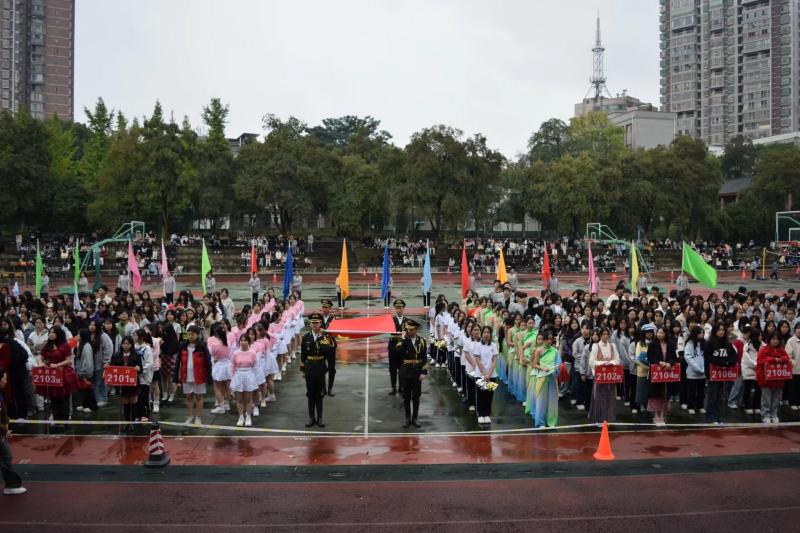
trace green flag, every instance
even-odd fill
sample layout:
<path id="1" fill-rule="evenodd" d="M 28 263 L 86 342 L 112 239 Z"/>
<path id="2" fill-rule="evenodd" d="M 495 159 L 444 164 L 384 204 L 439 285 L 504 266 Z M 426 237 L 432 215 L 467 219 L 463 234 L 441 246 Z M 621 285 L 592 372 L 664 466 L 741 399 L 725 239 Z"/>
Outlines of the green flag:
<path id="1" fill-rule="evenodd" d="M 40 251 L 39 243 L 37 239 L 37 245 L 35 263 L 35 290 L 37 298 L 41 294 L 42 284 L 43 268 L 42 259 Z"/>
<path id="2" fill-rule="evenodd" d="M 201 270 L 201 279 L 203 294 L 206 295 L 206 279 L 207 275 L 212 269 L 210 261 L 204 240 L 203 239 L 202 247 Z"/>
<path id="3" fill-rule="evenodd" d="M 704 259 L 695 251 L 684 242 L 683 245 L 682 266 L 682 270 L 693 277 L 701 284 L 709 288 L 715 288 L 717 283 L 717 274 L 716 270 L 706 263 Z"/>
<path id="4" fill-rule="evenodd" d="M 78 281 L 80 276 L 80 259 L 79 248 L 77 238 L 76 240 L 74 254 L 74 283 L 77 288 Z"/>

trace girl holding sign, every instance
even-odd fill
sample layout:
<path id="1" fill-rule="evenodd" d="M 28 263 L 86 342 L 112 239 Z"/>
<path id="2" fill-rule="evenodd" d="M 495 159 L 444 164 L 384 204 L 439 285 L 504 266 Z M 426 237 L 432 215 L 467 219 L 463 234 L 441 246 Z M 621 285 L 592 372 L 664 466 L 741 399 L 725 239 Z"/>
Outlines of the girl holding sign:
<path id="1" fill-rule="evenodd" d="M 783 346 L 783 341 L 781 335 L 775 331 L 768 339 L 768 345 L 762 346 L 758 353 L 756 374 L 758 383 L 762 391 L 761 401 L 762 419 L 763 423 L 779 423 L 778 412 L 781 402 L 785 380 L 791 378 L 791 360 Z M 775 365 L 788 365 L 788 371 L 785 379 L 779 379 L 783 376 L 777 376 L 772 369 Z"/>
<path id="2" fill-rule="evenodd" d="M 588 417 L 591 422 L 599 424 L 607 421 L 612 422 L 616 421 L 616 397 L 617 383 L 598 383 L 594 381 L 592 400 Z M 599 366 L 615 366 L 620 365 L 620 359 L 615 345 L 609 341 L 610 337 L 609 329 L 604 327 L 600 330 L 599 335 L 600 340 L 592 345 L 589 357 L 589 367 L 594 377 Z"/>
<path id="3" fill-rule="evenodd" d="M 704 356 L 705 340 L 705 333 L 703 327 L 694 325 L 689 332 L 689 338 L 685 346 L 684 356 L 684 360 L 687 366 L 686 372 L 687 380 L 687 405 L 689 414 L 694 414 L 698 412 L 704 413 L 705 379 L 706 379 L 705 370 Z"/>
<path id="4" fill-rule="evenodd" d="M 40 360 L 40 366 L 46 366 L 52 368 L 61 368 L 63 373 L 63 383 L 61 387 L 49 387 L 37 386 L 36 393 L 44 397 L 50 397 L 54 420 L 68 420 L 70 416 L 69 400 L 72 393 L 77 389 L 78 381 L 74 366 L 74 357 L 68 343 L 63 329 L 55 326 L 48 332 L 48 341 L 42 349 Z M 53 429 L 63 429 L 62 425 Z"/>
<path id="5" fill-rule="evenodd" d="M 664 326 L 657 326 L 654 341 L 649 344 L 647 350 L 647 360 L 649 365 L 657 365 L 666 369 L 671 369 L 672 365 L 677 364 L 677 356 L 675 345 L 670 342 L 668 336 L 668 332 Z M 647 410 L 652 413 L 654 417 L 654 422 L 656 426 L 662 426 L 666 425 L 665 416 L 668 406 L 667 388 L 665 383 L 654 383 L 651 381 L 648 388 L 648 397 Z"/>
<path id="6" fill-rule="evenodd" d="M 142 372 L 142 361 L 140 355 L 134 350 L 134 339 L 130 336 L 124 336 L 121 341 L 119 351 L 111 358 L 111 366 L 123 366 L 135 368 L 137 372 Z M 139 395 L 138 378 L 137 385 L 129 386 L 121 386 L 117 388 L 117 394 L 120 398 L 123 408 L 124 421 L 133 422 L 135 415 L 135 408 Z M 125 431 L 130 432 L 134 430 L 134 426 L 130 423 L 125 426 Z"/>
<path id="7" fill-rule="evenodd" d="M 738 363 L 738 353 L 728 338 L 727 328 L 724 323 L 718 322 L 712 328 L 711 336 L 706 344 L 704 356 L 706 366 L 714 365 L 722 367 L 732 367 Z M 707 414 L 709 422 L 716 423 L 722 423 L 722 411 L 726 402 L 725 381 L 708 381 Z M 706 374 L 710 377 L 710 372 Z"/>

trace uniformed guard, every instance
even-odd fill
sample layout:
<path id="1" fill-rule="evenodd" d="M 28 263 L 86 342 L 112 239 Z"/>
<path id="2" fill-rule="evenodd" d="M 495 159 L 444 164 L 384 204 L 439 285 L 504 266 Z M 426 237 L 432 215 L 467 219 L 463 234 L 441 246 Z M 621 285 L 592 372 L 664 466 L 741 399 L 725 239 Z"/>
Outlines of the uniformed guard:
<path id="1" fill-rule="evenodd" d="M 328 299 L 322 299 L 321 302 L 322 313 L 321 311 L 322 319 L 322 329 L 327 330 L 334 317 L 330 312 L 333 306 L 332 300 Z"/>
<path id="2" fill-rule="evenodd" d="M 328 377 L 327 394 L 332 397 L 335 396 L 332 389 L 336 373 L 336 353 L 337 343 L 335 337 L 331 336 L 330 337 L 333 343 L 334 349 L 326 354 L 326 359 L 328 371 Z M 321 329 L 327 333 L 327 329 L 335 317 L 329 313 L 334 303 L 329 299 L 321 299 L 322 311 L 321 317 L 322 319 Z"/>
<path id="3" fill-rule="evenodd" d="M 305 427 L 311 427 L 315 425 L 321 428 L 326 427 L 322 421 L 323 407 L 323 401 L 325 393 L 325 375 L 328 371 L 327 361 L 330 352 L 335 352 L 335 346 L 333 338 L 321 329 L 322 317 L 320 313 L 312 313 L 309 318 L 311 330 L 303 336 L 301 346 L 301 354 L 300 367 L 306 381 L 309 421 Z"/>
<path id="4" fill-rule="evenodd" d="M 398 341 L 402 340 L 402 334 L 405 328 L 406 320 L 404 316 L 404 312 L 406 305 L 403 299 L 396 299 L 393 304 L 395 311 L 395 315 L 393 321 L 396 333 L 391 335 L 388 344 L 389 367 L 391 388 L 390 395 L 397 395 L 397 381 L 398 371 L 402 363 L 402 353 L 397 349 Z M 402 381 L 400 387 L 400 393 L 403 394 Z"/>
<path id="5" fill-rule="evenodd" d="M 419 323 L 412 319 L 405 320 L 406 334 L 396 343 L 396 347 L 402 357 L 399 373 L 400 385 L 403 391 L 403 398 L 406 420 L 403 428 L 407 428 L 412 425 L 417 428 L 421 427 L 418 421 L 419 406 L 421 391 L 421 383 L 428 370 L 426 341 L 417 335 Z"/>

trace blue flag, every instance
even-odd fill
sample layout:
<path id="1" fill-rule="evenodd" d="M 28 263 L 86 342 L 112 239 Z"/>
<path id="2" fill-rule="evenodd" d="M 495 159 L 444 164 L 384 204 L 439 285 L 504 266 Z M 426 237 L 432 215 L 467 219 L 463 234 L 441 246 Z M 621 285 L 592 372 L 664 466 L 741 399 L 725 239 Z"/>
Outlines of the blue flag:
<path id="1" fill-rule="evenodd" d="M 432 282 L 430 262 L 430 257 L 429 240 L 426 244 L 426 253 L 423 274 L 422 282 L 423 286 L 423 293 L 427 293 L 431 291 Z"/>
<path id="2" fill-rule="evenodd" d="M 283 295 L 284 299 L 287 299 L 290 293 L 293 276 L 293 258 L 291 244 L 289 244 L 287 248 L 287 253 L 285 266 L 285 270 L 283 284 Z"/>
<path id="3" fill-rule="evenodd" d="M 385 245 L 384 251 L 383 262 L 383 266 L 381 286 L 381 298 L 385 300 L 389 291 L 390 267 L 388 245 Z"/>

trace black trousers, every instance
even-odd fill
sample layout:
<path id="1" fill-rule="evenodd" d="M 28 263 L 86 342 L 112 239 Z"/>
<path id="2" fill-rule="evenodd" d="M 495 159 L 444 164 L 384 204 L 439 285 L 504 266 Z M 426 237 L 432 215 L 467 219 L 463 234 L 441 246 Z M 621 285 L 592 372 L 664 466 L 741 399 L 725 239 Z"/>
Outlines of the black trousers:
<path id="1" fill-rule="evenodd" d="M 342 293 L 341 292 L 337 292 L 337 303 L 339 308 L 344 308 L 345 306 L 345 301 L 342 297 Z"/>
<path id="2" fill-rule="evenodd" d="M 416 420 L 418 416 L 421 392 L 421 386 L 422 382 L 419 376 L 410 375 L 412 376 L 400 376 L 400 383 L 403 390 L 403 401 L 406 420 Z"/>
<path id="3" fill-rule="evenodd" d="M 792 380 L 790 386 L 790 391 L 789 400 L 791 405 L 796 406 L 800 406 L 800 374 L 793 374 Z"/>
<path id="4" fill-rule="evenodd" d="M 423 293 L 423 306 L 426 307 L 430 307 L 431 295 L 432 294 L 428 291 Z"/>
<path id="5" fill-rule="evenodd" d="M 52 412 L 54 420 L 69 420 L 70 416 L 69 410 L 70 398 L 69 396 L 61 396 L 57 397 L 52 397 L 50 400 Z"/>
<path id="6" fill-rule="evenodd" d="M 636 383 L 637 381 L 635 373 L 630 372 L 625 370 L 624 374 L 625 392 L 625 401 L 629 402 L 632 409 L 638 409 L 638 407 L 635 400 L 636 396 Z"/>
<path id="7" fill-rule="evenodd" d="M 165 302 L 168 304 L 172 304 L 174 300 L 174 293 L 165 293 Z"/>
<path id="8" fill-rule="evenodd" d="M 135 411 L 136 417 L 140 418 L 145 417 L 150 418 L 150 385 L 140 385 L 139 390 L 139 395 Z"/>
<path id="9" fill-rule="evenodd" d="M 695 379 L 687 379 L 687 408 L 697 410 L 704 408 L 705 392 L 705 378 Z"/>
<path id="10" fill-rule="evenodd" d="M 457 387 L 462 388 L 462 377 L 463 367 L 461 364 L 461 358 L 458 354 L 454 354 L 454 366 L 453 381 L 456 383 Z"/>
<path id="11" fill-rule="evenodd" d="M 487 391 L 477 387 L 476 392 L 476 408 L 477 416 L 482 417 L 488 417 L 491 413 L 491 408 L 494 392 L 495 391 Z M 496 383 L 496 378 L 492 378 L 491 381 Z"/>
<path id="12" fill-rule="evenodd" d="M 590 409 L 592 397 L 593 387 L 594 380 L 587 377 L 588 378 L 584 381 L 581 379 L 579 383 L 579 392 L 577 400 L 577 404 L 581 404 L 585 405 L 586 411 Z"/>
<path id="13" fill-rule="evenodd" d="M 476 406 L 476 381 L 474 377 L 470 375 L 467 375 L 467 402 L 468 406 Z"/>
<path id="14" fill-rule="evenodd" d="M 437 364 L 443 365 L 447 363 L 447 358 L 448 352 L 443 348 L 436 347 L 435 356 L 435 360 Z"/>
<path id="15" fill-rule="evenodd" d="M 335 351 L 334 353 L 326 355 L 326 362 L 328 370 L 328 383 L 327 390 L 331 392 L 336 374 L 336 364 Z"/>
<path id="16" fill-rule="evenodd" d="M 22 479 L 13 468 L 12 464 L 13 458 L 11 449 L 9 444 L 5 437 L 0 437 L 0 474 L 1 474 L 6 488 L 18 488 L 22 486 Z"/>
<path id="17" fill-rule="evenodd" d="M 325 392 L 325 373 L 318 376 L 310 376 L 306 375 L 305 379 L 306 383 L 306 394 L 307 398 L 309 419 L 320 421 L 322 417 L 323 403 Z"/>
<path id="18" fill-rule="evenodd" d="M 258 294 L 260 294 L 256 292 L 252 292 L 251 295 L 251 305 L 255 305 L 257 303 L 258 299 Z"/>
<path id="19" fill-rule="evenodd" d="M 761 409 L 761 390 L 756 380 L 754 379 L 745 379 L 743 382 L 743 405 L 745 409 Z"/>
<path id="20" fill-rule="evenodd" d="M 389 367 L 391 390 L 396 391 L 397 389 L 398 374 L 401 364 L 401 359 L 396 356 L 389 354 Z M 402 390 L 402 381 L 401 383 L 401 392 Z"/>
<path id="21" fill-rule="evenodd" d="M 383 300 L 383 302 L 385 307 L 389 307 L 390 306 L 391 296 L 391 291 L 387 291 L 386 295 Z"/>
<path id="22" fill-rule="evenodd" d="M 462 394 L 464 397 L 464 403 L 468 403 L 469 387 L 469 377 L 465 366 L 462 366 L 460 372 L 460 386 L 462 389 Z"/>
<path id="23" fill-rule="evenodd" d="M 448 351 L 446 352 L 447 358 L 447 366 L 449 374 L 451 378 L 454 376 L 455 372 L 455 367 L 454 363 L 455 359 L 455 356 L 453 351 Z"/>

